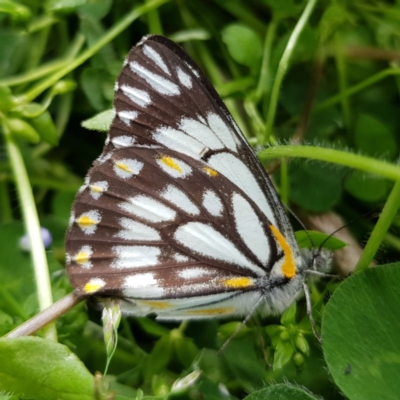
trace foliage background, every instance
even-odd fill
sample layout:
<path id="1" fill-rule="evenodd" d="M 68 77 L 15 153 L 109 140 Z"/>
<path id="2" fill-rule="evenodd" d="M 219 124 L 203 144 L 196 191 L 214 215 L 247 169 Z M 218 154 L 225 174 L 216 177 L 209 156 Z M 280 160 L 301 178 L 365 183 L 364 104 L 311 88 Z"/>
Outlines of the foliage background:
<path id="1" fill-rule="evenodd" d="M 41 332 L 42 338 L 0 339 L 0 390 L 4 399 L 174 398 L 237 399 L 250 394 L 247 399 L 345 399 L 396 399 L 400 392 L 398 375 L 400 352 L 397 336 L 399 329 L 398 265 L 394 264 L 363 271 L 375 257 L 378 264 L 395 263 L 400 249 L 398 206 L 400 202 L 399 134 L 400 6 L 398 1 L 233 0 L 181 1 L 74 0 L 20 1 L 0 0 L 0 247 L 0 334 L 7 332 L 36 313 L 52 296 L 56 300 L 71 291 L 64 269 L 63 239 L 73 198 L 93 160 L 100 154 L 106 133 L 84 129 L 80 123 L 111 107 L 114 83 L 129 48 L 148 33 L 164 34 L 180 43 L 208 75 L 242 129 L 274 177 L 283 201 L 291 205 L 307 224 L 313 214 L 334 210 L 346 220 L 360 218 L 349 227 L 357 242 L 367 245 L 356 268 L 359 272 L 344 282 L 324 306 L 338 283 L 320 283 L 312 289 L 315 319 L 322 322 L 322 348 L 312 335 L 303 302 L 289 308 L 282 317 L 256 321 L 241 330 L 219 357 L 217 351 L 238 325 L 236 321 L 159 324 L 152 318 L 122 318 L 118 346 L 105 379 L 94 373 L 104 370 L 106 356 L 99 311 L 81 304 L 57 321 L 58 345 L 53 327 Z M 33 263 L 28 253 L 21 250 L 19 241 L 27 229 L 37 241 L 36 211 L 42 225 L 50 231 L 54 239 L 45 254 L 50 270 L 51 292 L 46 285 L 45 259 L 41 255 L 41 240 L 34 242 Z M 263 352 L 273 366 L 266 365 Z M 290 144 L 293 139 L 302 146 Z M 357 248 L 349 248 L 357 256 Z M 323 225 L 319 229 L 333 230 Z"/>

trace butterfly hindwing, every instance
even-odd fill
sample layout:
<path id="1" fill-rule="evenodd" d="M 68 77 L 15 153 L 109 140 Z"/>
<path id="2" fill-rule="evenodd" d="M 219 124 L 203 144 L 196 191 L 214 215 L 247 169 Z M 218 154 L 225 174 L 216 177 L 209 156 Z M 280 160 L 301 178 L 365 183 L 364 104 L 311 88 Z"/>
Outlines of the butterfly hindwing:
<path id="1" fill-rule="evenodd" d="M 298 251 L 286 216 L 269 179 L 221 100 L 208 80 L 180 47 L 163 37 L 149 36 L 130 51 L 116 84 L 114 105 L 115 115 L 103 152 L 90 171 L 75 201 L 66 240 L 68 270 L 73 285 L 79 293 L 121 297 L 129 305 L 128 309 L 137 314 L 145 314 L 152 310 L 161 315 L 183 318 L 192 315 L 232 314 L 243 312 L 243 299 L 234 301 L 238 294 L 249 297 L 249 304 L 254 304 L 254 294 L 259 288 L 257 280 L 268 277 L 275 263 L 287 261 L 288 253 Z"/>

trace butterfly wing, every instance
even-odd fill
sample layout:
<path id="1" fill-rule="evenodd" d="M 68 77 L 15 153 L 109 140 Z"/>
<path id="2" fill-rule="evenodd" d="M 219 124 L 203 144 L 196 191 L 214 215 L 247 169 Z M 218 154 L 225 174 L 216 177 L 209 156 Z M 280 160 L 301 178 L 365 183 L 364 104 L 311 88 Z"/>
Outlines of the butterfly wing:
<path id="1" fill-rule="evenodd" d="M 73 285 L 79 293 L 121 297 L 137 315 L 156 310 L 159 315 L 171 316 L 228 314 L 243 313 L 243 305 L 232 306 L 232 297 L 247 296 L 252 299 L 240 303 L 254 304 L 254 293 L 260 290 L 258 280 L 268 277 L 276 264 L 284 262 L 290 251 L 295 258 L 298 252 L 288 220 L 271 183 L 253 152 L 209 81 L 185 52 L 170 40 L 159 36 L 148 36 L 130 51 L 116 84 L 114 105 L 115 114 L 103 152 L 90 171 L 76 199 L 66 240 L 67 266 Z"/>

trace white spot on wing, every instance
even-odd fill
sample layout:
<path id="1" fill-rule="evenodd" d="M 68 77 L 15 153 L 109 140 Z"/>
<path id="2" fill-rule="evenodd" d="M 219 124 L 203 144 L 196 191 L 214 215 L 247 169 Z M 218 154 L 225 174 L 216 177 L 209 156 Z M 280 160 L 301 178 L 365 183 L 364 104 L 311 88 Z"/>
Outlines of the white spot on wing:
<path id="1" fill-rule="evenodd" d="M 184 192 L 173 185 L 168 185 L 160 195 L 165 199 L 190 215 L 198 215 L 200 212 L 198 208 L 189 198 Z"/>
<path id="2" fill-rule="evenodd" d="M 200 78 L 200 75 L 197 70 L 193 68 L 190 64 L 186 63 L 185 63 L 186 65 L 192 72 L 197 78 Z"/>
<path id="3" fill-rule="evenodd" d="M 233 155 L 229 153 L 218 153 L 210 157 L 207 164 L 221 173 L 237 186 L 254 201 L 272 224 L 276 225 L 275 217 L 258 183 L 250 170 L 243 162 Z"/>
<path id="4" fill-rule="evenodd" d="M 203 144 L 179 130 L 166 126 L 164 126 L 157 129 L 152 135 L 154 140 L 170 149 L 190 156 L 196 159 L 200 159 L 203 154 L 208 150 Z"/>
<path id="5" fill-rule="evenodd" d="M 122 92 L 134 103 L 144 108 L 151 104 L 151 100 L 150 95 L 146 92 L 142 90 L 125 85 L 122 85 L 121 88 Z"/>
<path id="6" fill-rule="evenodd" d="M 256 265 L 249 261 L 236 247 L 233 243 L 209 225 L 198 222 L 190 222 L 186 224 L 179 226 L 174 235 L 174 237 L 180 244 L 194 252 L 200 254 L 205 257 L 236 265 L 242 268 L 247 268 L 260 275 L 265 275 L 264 271 Z"/>
<path id="7" fill-rule="evenodd" d="M 238 194 L 234 194 L 232 200 L 236 229 L 242 239 L 249 249 L 253 252 L 263 265 L 267 265 L 270 255 L 270 251 L 268 239 L 260 222 L 260 221 L 251 205 L 243 197 Z"/>
<path id="8" fill-rule="evenodd" d="M 135 138 L 131 136 L 125 135 L 121 135 L 123 136 L 117 136 L 112 139 L 112 144 L 117 148 L 132 147 L 135 142 Z"/>
<path id="9" fill-rule="evenodd" d="M 228 125 L 224 122 L 220 116 L 214 113 L 208 113 L 207 116 L 207 121 L 212 131 L 214 132 L 227 148 L 235 152 L 237 151 L 236 143 L 234 139 L 234 135 Z"/>
<path id="10" fill-rule="evenodd" d="M 161 167 L 164 172 L 175 178 L 184 178 L 192 173 L 192 168 L 187 164 L 181 160 L 174 157 L 163 156 L 156 159 L 157 164 Z"/>
<path id="11" fill-rule="evenodd" d="M 112 247 L 113 252 L 115 253 L 117 258 L 112 262 L 111 267 L 117 269 L 138 268 L 148 266 L 153 266 L 158 264 L 159 262 L 158 258 L 161 252 L 160 248 L 153 246 L 129 246 L 121 245 Z"/>
<path id="12" fill-rule="evenodd" d="M 210 190 L 206 190 L 203 195 L 203 205 L 210 214 L 214 216 L 220 216 L 222 212 L 223 209 L 223 205 L 220 199 L 214 191 Z"/>
<path id="13" fill-rule="evenodd" d="M 129 64 L 131 70 L 146 81 L 151 87 L 159 93 L 168 96 L 173 96 L 178 95 L 181 93 L 178 85 L 171 81 L 167 79 L 148 70 L 136 62 L 132 62 Z"/>
<path id="14" fill-rule="evenodd" d="M 190 260 L 189 257 L 188 257 L 184 255 L 179 253 L 175 253 L 174 255 L 173 253 L 173 257 L 175 261 L 180 262 L 188 262 Z"/>
<path id="15" fill-rule="evenodd" d="M 124 202 L 117 205 L 122 209 L 129 213 L 141 218 L 145 219 L 151 222 L 155 222 L 170 221 L 174 220 L 176 216 L 176 212 L 172 209 L 166 206 L 153 198 L 146 196 L 142 195 L 138 195 L 129 199 L 128 202 Z"/>
<path id="16" fill-rule="evenodd" d="M 164 293 L 164 289 L 160 286 L 155 278 L 153 273 L 150 272 L 146 273 L 140 273 L 132 275 L 127 276 L 124 281 L 124 288 L 123 293 L 125 297 L 132 298 L 148 298 L 161 297 Z"/>
<path id="17" fill-rule="evenodd" d="M 134 159 L 122 159 L 118 160 L 114 161 L 113 169 L 117 176 L 123 179 L 127 179 L 133 177 L 131 176 L 139 174 L 143 167 L 143 163 Z"/>
<path id="18" fill-rule="evenodd" d="M 90 269 L 92 267 L 92 263 L 90 260 L 91 255 L 92 256 L 93 252 L 92 247 L 88 245 L 83 245 L 85 246 L 82 246 L 78 253 L 73 257 L 73 260 L 82 267 L 86 269 Z"/>
<path id="19" fill-rule="evenodd" d="M 159 53 L 149 46 L 148 45 L 144 45 L 143 47 L 143 51 L 145 55 L 155 62 L 156 65 L 166 73 L 170 76 L 170 72 L 167 66 L 162 58 Z"/>
<path id="20" fill-rule="evenodd" d="M 90 195 L 91 195 L 93 199 L 98 200 L 101 196 L 103 193 L 103 192 L 108 190 L 109 185 L 107 181 L 100 181 L 92 183 L 89 185 L 90 191 Z"/>
<path id="21" fill-rule="evenodd" d="M 206 125 L 197 120 L 190 118 L 182 118 L 180 122 L 179 128 L 192 137 L 197 141 L 201 142 L 205 146 L 214 150 L 221 149 L 224 147 L 223 144 L 212 130 Z"/>
<path id="22" fill-rule="evenodd" d="M 75 221 L 84 233 L 88 235 L 91 235 L 96 231 L 97 227 L 101 220 L 101 216 L 99 211 L 95 210 L 91 210 L 81 214 Z"/>
<path id="23" fill-rule="evenodd" d="M 178 78 L 181 84 L 189 89 L 193 88 L 192 87 L 192 78 L 187 74 L 179 67 L 177 67 L 177 70 L 176 70 Z"/>
<path id="24" fill-rule="evenodd" d="M 186 268 L 178 272 L 179 277 L 180 277 L 184 279 L 192 279 L 201 278 L 208 275 L 212 274 L 213 273 L 209 270 L 202 268 L 196 267 L 192 267 L 194 268 Z"/>
<path id="25" fill-rule="evenodd" d="M 129 127 L 131 126 L 131 121 L 135 120 L 137 118 L 138 114 L 138 112 L 136 111 L 120 111 L 119 113 L 118 111 L 118 116 L 123 123 Z"/>
<path id="26" fill-rule="evenodd" d="M 118 221 L 120 225 L 124 228 L 113 236 L 126 240 L 135 241 L 154 241 L 161 240 L 161 237 L 158 231 L 154 228 L 139 222 L 132 220 L 128 218 L 120 218 Z"/>

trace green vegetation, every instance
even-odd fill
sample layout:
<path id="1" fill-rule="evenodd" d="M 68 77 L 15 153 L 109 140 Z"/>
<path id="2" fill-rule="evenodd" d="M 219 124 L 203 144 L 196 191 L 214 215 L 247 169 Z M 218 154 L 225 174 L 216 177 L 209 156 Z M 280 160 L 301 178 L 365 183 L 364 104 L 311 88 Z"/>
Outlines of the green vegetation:
<path id="1" fill-rule="evenodd" d="M 283 202 L 290 205 L 308 225 L 313 214 L 324 214 L 329 223 L 332 209 L 350 223 L 349 230 L 365 249 L 352 265 L 338 260 L 339 268 L 358 271 L 343 282 L 318 282 L 311 287 L 314 318 L 322 333 L 322 346 L 313 336 L 303 299 L 291 306 L 282 316 L 251 320 L 218 356 L 217 352 L 242 321 L 210 321 L 160 324 L 152 318 L 121 318 L 118 344 L 105 377 L 101 376 L 107 360 L 99 311 L 80 304 L 35 337 L 0 340 L 0 399 L 118 399 L 313 399 L 388 400 L 400 398 L 399 290 L 400 216 L 400 167 L 397 163 L 400 145 L 400 1 L 366 0 L 351 2 L 340 0 L 235 0 L 179 1 L 157 0 L 130 1 L 122 0 L 0 0 L 0 332 L 1 336 L 72 290 L 63 266 L 65 261 L 63 243 L 72 201 L 89 167 L 102 150 L 110 113 L 92 119 L 95 114 L 111 109 L 114 83 L 128 50 L 147 33 L 163 34 L 180 43 L 207 74 L 275 181 Z M 50 248 L 44 250 L 39 227 L 47 227 L 53 238 Z M 26 232 L 31 239 L 31 254 L 22 250 L 19 241 Z M 318 227 L 328 233 L 339 227 L 331 224 Z M 380 267 L 368 269 L 374 259 Z M 324 241 L 315 233 L 316 243 Z M 308 242 L 301 233 L 298 240 Z M 330 248 L 341 247 L 335 241 Z"/>

